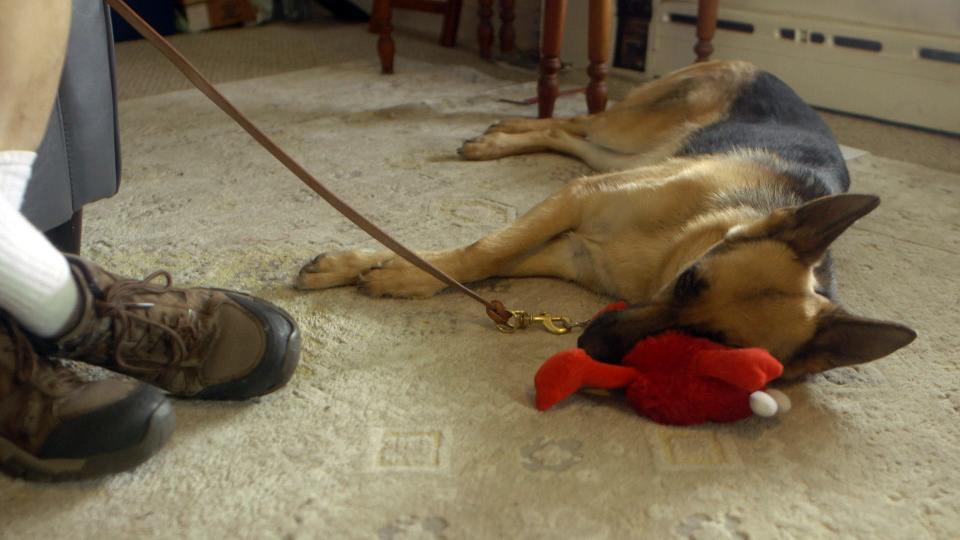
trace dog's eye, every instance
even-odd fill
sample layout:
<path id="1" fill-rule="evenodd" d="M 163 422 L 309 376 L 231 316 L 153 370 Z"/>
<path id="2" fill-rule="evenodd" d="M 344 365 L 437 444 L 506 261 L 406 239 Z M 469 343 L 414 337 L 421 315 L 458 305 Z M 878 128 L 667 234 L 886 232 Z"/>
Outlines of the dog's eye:
<path id="1" fill-rule="evenodd" d="M 690 300 L 698 295 L 705 287 L 705 283 L 699 275 L 697 266 L 695 265 L 690 267 L 680 274 L 675 284 L 674 291 L 674 295 L 675 299 L 682 301 Z"/>

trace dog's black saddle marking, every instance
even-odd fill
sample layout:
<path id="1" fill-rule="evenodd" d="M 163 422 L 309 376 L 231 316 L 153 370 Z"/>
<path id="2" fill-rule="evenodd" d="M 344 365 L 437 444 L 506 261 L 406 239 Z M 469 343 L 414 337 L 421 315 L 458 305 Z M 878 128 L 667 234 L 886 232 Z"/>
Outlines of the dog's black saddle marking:
<path id="1" fill-rule="evenodd" d="M 778 171 L 796 181 L 787 187 L 803 200 L 847 191 L 850 183 L 849 176 L 842 154 L 829 128 L 811 107 L 804 102 L 790 87 L 770 73 L 760 71 L 754 81 L 746 85 L 731 105 L 727 117 L 719 122 L 703 127 L 688 138 L 677 155 L 684 156 L 727 153 L 743 149 L 759 149 L 775 153 L 785 162 L 786 167 Z"/>

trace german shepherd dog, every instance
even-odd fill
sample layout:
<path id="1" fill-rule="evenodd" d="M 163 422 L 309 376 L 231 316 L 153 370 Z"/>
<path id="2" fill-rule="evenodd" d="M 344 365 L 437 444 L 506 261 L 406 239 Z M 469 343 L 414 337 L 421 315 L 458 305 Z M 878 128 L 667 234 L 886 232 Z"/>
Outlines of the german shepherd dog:
<path id="1" fill-rule="evenodd" d="M 840 150 L 824 121 L 782 81 L 746 62 L 717 61 L 693 65 L 638 88 L 606 112 L 565 119 L 510 119 L 491 126 L 484 135 L 465 142 L 458 152 L 467 160 L 486 160 L 532 152 L 553 151 L 577 157 L 602 174 L 574 180 L 504 229 L 463 248 L 427 254 L 427 259 L 460 281 L 468 282 L 493 277 L 547 276 L 565 279 L 632 304 L 629 309 L 605 314 L 590 323 L 578 344 L 597 359 L 616 363 L 639 339 L 674 327 L 734 346 L 765 348 L 784 363 L 786 379 L 869 361 L 888 355 L 915 340 L 916 333 L 904 325 L 856 316 L 837 305 L 828 246 L 848 227 L 880 204 L 875 195 L 846 194 L 850 179 Z M 301 288 L 323 288 L 354 284 L 372 296 L 425 297 L 442 290 L 444 284 L 388 252 L 351 251 L 321 255 L 302 268 L 297 282 Z"/>

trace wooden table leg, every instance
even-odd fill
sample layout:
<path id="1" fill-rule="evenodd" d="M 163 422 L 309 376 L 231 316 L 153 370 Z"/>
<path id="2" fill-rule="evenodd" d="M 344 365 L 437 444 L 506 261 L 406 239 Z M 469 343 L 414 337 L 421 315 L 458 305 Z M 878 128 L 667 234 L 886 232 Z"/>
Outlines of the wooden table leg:
<path id="1" fill-rule="evenodd" d="M 493 0 L 480 0 L 478 12 L 479 16 L 479 20 L 477 33 L 480 56 L 485 59 L 492 59 L 492 47 L 494 36 L 493 26 L 491 22 L 493 14 Z"/>
<path id="2" fill-rule="evenodd" d="M 500 37 L 500 49 L 501 53 L 509 53 L 514 51 L 516 47 L 515 43 L 516 35 L 514 26 L 515 14 L 515 0 L 500 0 L 500 13 L 501 25 L 499 37 Z"/>
<path id="3" fill-rule="evenodd" d="M 607 88 L 605 80 L 608 70 L 607 62 L 609 55 L 610 26 L 612 22 L 612 0 L 591 0 L 589 8 L 589 32 L 588 43 L 590 64 L 587 71 L 590 78 L 590 82 L 587 88 L 586 95 L 588 110 L 590 114 L 604 111 L 607 103 Z"/>
<path id="4" fill-rule="evenodd" d="M 566 0 L 546 0 L 544 8 L 543 21 L 543 36 L 541 46 L 540 77 L 538 83 L 538 111 L 540 119 L 552 117 L 555 103 L 559 90 L 557 77 L 562 66 L 559 54 L 563 34 L 566 11 Z"/>
<path id="5" fill-rule="evenodd" d="M 716 28 L 718 15 L 718 6 L 719 0 L 699 0 L 697 16 L 697 36 L 698 40 L 694 48 L 697 57 L 695 62 L 700 62 L 707 61 L 714 51 L 714 48 L 711 42 L 714 36 Z"/>
<path id="6" fill-rule="evenodd" d="M 381 72 L 384 74 L 392 74 L 394 70 L 395 45 L 392 39 L 391 13 L 392 11 L 391 0 L 375 0 L 372 11 L 372 16 L 371 27 L 376 29 L 379 34 L 377 48 L 381 63 Z"/>

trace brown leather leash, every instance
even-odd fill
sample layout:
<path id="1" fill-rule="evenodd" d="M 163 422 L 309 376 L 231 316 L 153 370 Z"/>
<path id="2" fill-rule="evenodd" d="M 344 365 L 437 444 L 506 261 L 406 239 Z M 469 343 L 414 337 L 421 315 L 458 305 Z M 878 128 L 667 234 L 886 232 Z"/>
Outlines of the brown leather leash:
<path id="1" fill-rule="evenodd" d="M 532 316 L 521 310 L 508 310 L 500 300 L 488 300 L 416 254 L 366 218 L 328 189 L 274 142 L 227 99 L 175 48 L 122 0 L 105 0 L 107 4 L 153 45 L 206 96 L 235 121 L 262 146 L 303 182 L 347 218 L 376 240 L 412 264 L 453 288 L 463 293 L 484 305 L 487 314 L 502 332 L 509 333 L 527 327 L 532 322 L 542 322 L 549 332 L 562 334 L 585 323 L 572 323 L 569 318 L 542 313 Z"/>

